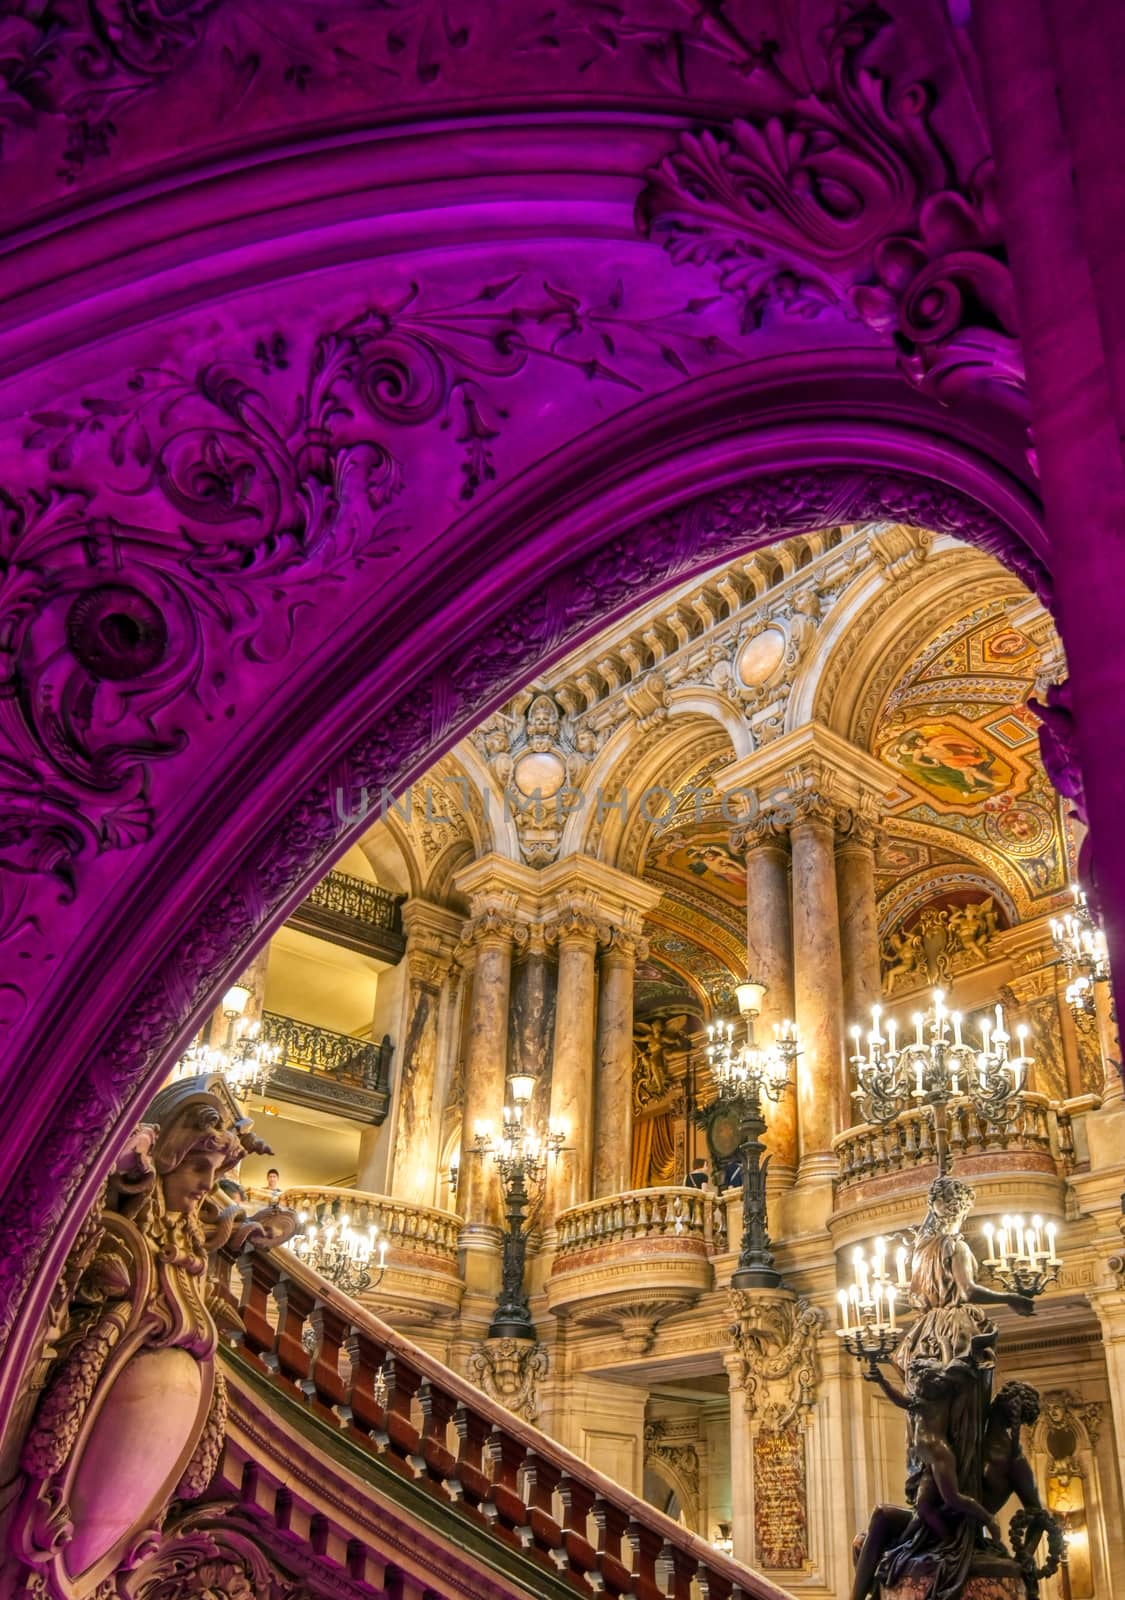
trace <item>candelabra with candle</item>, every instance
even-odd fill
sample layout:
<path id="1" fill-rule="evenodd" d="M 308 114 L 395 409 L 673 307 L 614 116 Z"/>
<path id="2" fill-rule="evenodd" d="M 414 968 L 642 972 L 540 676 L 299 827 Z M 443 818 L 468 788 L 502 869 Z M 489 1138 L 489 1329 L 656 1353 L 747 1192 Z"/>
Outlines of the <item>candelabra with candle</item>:
<path id="1" fill-rule="evenodd" d="M 983 1228 L 989 1252 L 980 1263 L 1006 1291 L 1035 1298 L 1058 1279 L 1063 1260 L 1056 1254 L 1056 1229 L 1054 1223 L 1043 1224 L 1042 1217 L 1034 1216 L 1026 1229 L 1022 1217 L 1005 1215 L 998 1230 L 986 1222 Z"/>
<path id="2" fill-rule="evenodd" d="M 768 1161 L 761 1138 L 766 1129 L 763 1100 L 778 1101 L 789 1086 L 791 1068 L 800 1050 L 795 1029 L 790 1021 L 774 1027 L 774 1040 L 763 1047 L 756 1042 L 755 1024 L 767 986 L 751 978 L 735 987 L 739 1008 L 745 1027 L 745 1039 L 737 1039 L 734 1023 L 722 1022 L 708 1026 L 707 1061 L 719 1093 L 707 1116 L 713 1122 L 716 1111 L 730 1110 L 738 1121 L 743 1200 L 742 1240 L 738 1265 L 730 1280 L 733 1288 L 777 1287 L 782 1280 L 774 1267 L 767 1224 L 766 1177 Z"/>
<path id="3" fill-rule="evenodd" d="M 374 1223 L 362 1228 L 353 1227 L 347 1212 L 319 1224 L 306 1211 L 298 1213 L 300 1231 L 289 1246 L 299 1259 L 351 1296 L 379 1286 L 386 1269 L 387 1243 Z M 371 1261 L 377 1255 L 377 1276 L 371 1276 Z"/>
<path id="4" fill-rule="evenodd" d="M 495 1142 L 489 1124 L 477 1124 L 475 1142 L 466 1153 L 493 1159 L 503 1185 L 505 1205 L 505 1229 L 502 1241 L 501 1288 L 488 1337 L 536 1338 L 524 1283 L 527 1239 L 526 1220 L 532 1190 L 545 1179 L 548 1160 L 565 1149 L 565 1131 L 550 1128 L 545 1138 L 538 1137 L 528 1128 L 526 1119 L 536 1080 L 532 1074 L 520 1073 L 508 1077 L 512 1103 L 504 1108 L 501 1139 Z"/>
<path id="5" fill-rule="evenodd" d="M 840 1325 L 836 1331 L 850 1354 L 866 1364 L 874 1375 L 880 1362 L 889 1362 L 905 1331 L 898 1322 L 898 1306 L 905 1305 L 909 1287 L 907 1272 L 908 1249 L 901 1245 L 896 1248 L 896 1276 L 892 1279 L 887 1270 L 887 1241 L 881 1237 L 875 1239 L 872 1257 L 868 1258 L 860 1246 L 853 1251 L 854 1284 L 838 1291 Z"/>
<path id="6" fill-rule="evenodd" d="M 263 1040 L 260 1021 L 250 1022 L 245 1015 L 252 993 L 245 985 L 235 984 L 222 996 L 221 1009 L 226 1025 L 226 1034 L 222 1045 L 198 1040 L 187 1049 L 175 1068 L 174 1076 L 178 1078 L 198 1075 L 203 1072 L 223 1074 L 236 1098 L 243 1099 L 253 1093 L 265 1095 L 272 1071 L 280 1057 L 280 1047 Z"/>
<path id="7" fill-rule="evenodd" d="M 966 1099 L 985 1122 L 1006 1127 L 1018 1113 L 1031 1059 L 1024 1053 L 1027 1028 L 1017 1027 L 1018 1054 L 1012 1056 L 1002 1006 L 995 1006 L 995 1024 L 986 1018 L 980 1025 L 981 1037 L 979 1046 L 963 1039 L 961 1013 L 947 1010 L 943 991 L 935 989 L 930 1017 L 914 1014 L 915 1039 L 899 1044 L 895 1021 L 888 1019 L 883 1033 L 883 1010 L 877 1005 L 872 1008 L 872 1028 L 867 1032 L 865 1053 L 862 1028 L 852 1027 L 855 1052 L 851 1058 L 857 1085 L 852 1094 L 866 1123 L 888 1124 L 912 1104 L 931 1108 L 939 1172 L 946 1171 L 948 1163 L 947 1110 L 950 1100 Z"/>
<path id="8" fill-rule="evenodd" d="M 1086 894 L 1076 885 L 1071 885 L 1075 905 L 1060 919 L 1052 919 L 1050 926 L 1052 938 L 1059 959 L 1065 968 L 1067 979 L 1066 1000 L 1074 1011 L 1093 1015 L 1096 1011 L 1095 984 L 1109 981 L 1111 975 L 1107 943 L 1104 933 L 1097 924 L 1089 907 Z"/>

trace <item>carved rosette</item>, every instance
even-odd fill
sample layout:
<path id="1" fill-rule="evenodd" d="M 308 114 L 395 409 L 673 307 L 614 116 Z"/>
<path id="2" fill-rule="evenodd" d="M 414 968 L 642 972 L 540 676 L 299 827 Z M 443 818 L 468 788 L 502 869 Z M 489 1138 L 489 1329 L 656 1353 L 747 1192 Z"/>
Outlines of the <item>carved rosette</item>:
<path id="1" fill-rule="evenodd" d="M 503 1337 L 482 1341 L 472 1348 L 467 1363 L 467 1375 L 484 1393 L 529 1423 L 534 1423 L 538 1415 L 538 1388 L 540 1380 L 548 1373 L 549 1361 L 547 1348 L 537 1341 Z"/>

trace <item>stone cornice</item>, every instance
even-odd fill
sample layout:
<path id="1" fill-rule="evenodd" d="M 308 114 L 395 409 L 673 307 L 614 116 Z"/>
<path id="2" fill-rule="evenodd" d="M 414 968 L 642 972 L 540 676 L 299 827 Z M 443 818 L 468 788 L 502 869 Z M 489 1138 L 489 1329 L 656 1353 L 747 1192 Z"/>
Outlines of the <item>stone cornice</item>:
<path id="1" fill-rule="evenodd" d="M 879 817 L 884 799 L 894 787 L 893 778 L 875 758 L 821 724 L 811 723 L 730 764 L 716 775 L 716 785 L 728 797 L 740 794 L 746 807 L 746 824 L 768 816 L 783 826 L 793 821 L 815 819 L 819 816 L 846 831 L 856 815 L 872 824 Z"/>

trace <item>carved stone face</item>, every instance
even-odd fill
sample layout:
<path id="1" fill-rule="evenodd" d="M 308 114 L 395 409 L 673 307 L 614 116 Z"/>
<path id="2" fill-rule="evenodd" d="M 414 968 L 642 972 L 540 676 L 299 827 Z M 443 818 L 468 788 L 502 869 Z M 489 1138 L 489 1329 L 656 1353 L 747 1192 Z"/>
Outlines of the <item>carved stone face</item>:
<path id="1" fill-rule="evenodd" d="M 220 1151 L 210 1152 L 197 1150 L 190 1153 L 181 1164 L 165 1175 L 162 1184 L 166 1209 L 187 1215 L 193 1213 L 214 1185 L 223 1162 L 223 1155 Z"/>

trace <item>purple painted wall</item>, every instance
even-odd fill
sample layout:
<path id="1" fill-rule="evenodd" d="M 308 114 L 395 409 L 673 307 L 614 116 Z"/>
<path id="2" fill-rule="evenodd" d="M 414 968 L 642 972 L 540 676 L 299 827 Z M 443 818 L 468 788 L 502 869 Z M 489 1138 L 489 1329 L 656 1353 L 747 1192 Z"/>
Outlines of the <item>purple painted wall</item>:
<path id="1" fill-rule="evenodd" d="M 1125 935 L 1125 858 L 1114 829 L 1125 779 L 1116 629 L 1123 507 L 1113 233 L 1089 195 L 1105 178 L 1105 150 L 1082 107 L 1065 128 L 1044 111 L 1092 69 L 1086 44 L 1115 8 L 1023 0 L 981 5 L 973 36 L 940 0 L 840 9 L 834 0 L 733 4 L 624 0 L 616 14 L 565 0 L 548 15 L 529 5 L 206 3 L 146 6 L 63 0 L 0 19 L 0 129 L 5 208 L 0 274 L 0 1009 L 5 1101 L 2 1296 L 6 1384 L 18 1375 L 77 1217 L 93 1194 L 111 1144 L 220 989 L 347 841 L 334 796 L 400 788 L 550 657 L 694 569 L 806 526 L 888 516 L 950 530 L 995 552 L 1056 607 L 1072 666 L 1071 711 L 1055 718 L 1056 756 L 1082 778 L 1111 945 Z M 1110 61 L 1122 41 L 1112 18 L 1102 40 Z M 1047 48 L 1062 27 L 1074 51 Z"/>

